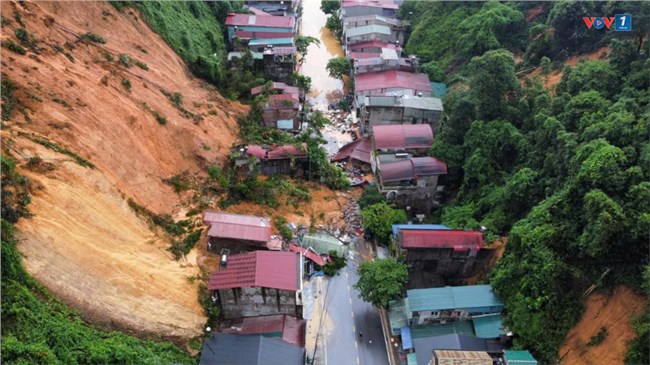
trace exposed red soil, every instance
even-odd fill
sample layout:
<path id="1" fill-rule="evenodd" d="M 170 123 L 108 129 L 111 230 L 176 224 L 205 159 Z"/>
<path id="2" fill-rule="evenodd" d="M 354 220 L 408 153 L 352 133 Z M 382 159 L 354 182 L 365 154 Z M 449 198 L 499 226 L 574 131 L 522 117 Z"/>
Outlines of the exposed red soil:
<path id="1" fill-rule="evenodd" d="M 647 299 L 624 286 L 616 288 L 610 296 L 600 293 L 590 294 L 585 303 L 586 309 L 580 322 L 569 331 L 567 338 L 560 350 L 561 364 L 566 365 L 601 364 L 623 364 L 627 348 L 627 342 L 636 337 L 630 321 L 641 313 L 648 304 Z M 607 329 L 607 336 L 600 344 L 592 346 L 587 345 L 593 336 L 597 334 L 603 326 Z"/>
<path id="2" fill-rule="evenodd" d="M 199 275 L 195 262 L 175 262 L 167 250 L 168 239 L 154 231 L 133 213 L 125 201 L 130 198 L 158 214 L 172 214 L 181 203 L 180 196 L 161 180 L 186 171 L 197 172 L 207 164 L 224 162 L 238 132 L 236 118 L 249 107 L 226 100 L 201 80 L 193 78 L 184 63 L 146 23 L 138 11 L 130 9 L 120 13 L 107 2 L 29 2 L 23 3 L 2 1 L 2 14 L 12 22 L 2 27 L 2 40 L 12 39 L 17 44 L 14 31 L 20 26 L 12 14 L 20 13 L 26 30 L 34 36 L 41 51 L 38 55 L 30 51 L 24 56 L 2 48 L 2 73 L 16 84 L 18 106 L 2 132 L 3 143 L 18 160 L 19 167 L 30 157 L 39 156 L 54 166 L 54 170 L 37 172 L 21 170 L 32 182 L 33 198 L 29 208 L 34 217 L 20 221 L 21 242 L 19 249 L 25 256 L 24 265 L 34 277 L 67 303 L 80 310 L 86 319 L 111 327 L 154 336 L 185 340 L 200 333 L 205 317 L 197 299 L 196 285 L 189 282 L 187 277 Z M 74 152 L 95 165 L 95 169 L 83 168 L 67 156 L 45 148 L 29 140 L 24 134 L 49 140 Z M 196 116 L 185 117 L 161 90 L 183 95 L 183 107 Z M 119 63 L 120 53 L 146 63 L 148 71 L 135 66 L 128 68 Z M 88 31 L 107 39 L 107 44 L 77 42 L 78 37 Z M 168 120 L 166 125 L 159 124 L 153 116 L 152 109 Z M 61 52 L 55 51 L 55 46 L 64 48 L 76 61 L 71 61 Z M 130 80 L 131 91 L 124 86 L 124 79 Z"/>

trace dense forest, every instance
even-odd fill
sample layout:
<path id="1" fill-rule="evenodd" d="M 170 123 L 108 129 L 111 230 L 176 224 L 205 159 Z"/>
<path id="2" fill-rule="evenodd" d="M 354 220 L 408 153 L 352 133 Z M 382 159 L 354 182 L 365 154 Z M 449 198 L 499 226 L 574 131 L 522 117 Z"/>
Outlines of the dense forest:
<path id="1" fill-rule="evenodd" d="M 410 22 L 410 37 L 404 49 L 421 57 L 423 71 L 436 81 L 446 80 L 451 91 L 444 100 L 445 114 L 430 154 L 448 162 L 449 173 L 442 182 L 448 188 L 443 205 L 429 220 L 460 228 L 487 227 L 492 237 L 507 237 L 506 251 L 489 279 L 506 305 L 506 322 L 516 335 L 515 346 L 531 350 L 543 364 L 558 361 L 558 349 L 568 331 L 581 317 L 583 293 L 592 286 L 604 291 L 622 283 L 643 292 L 649 279 L 648 258 L 650 211 L 650 145 L 648 141 L 650 121 L 650 49 L 647 37 L 650 3 L 635 2 L 554 2 L 478 3 L 406 1 L 400 9 L 400 17 Z M 582 16 L 632 13 L 633 32 L 586 28 Z M 648 328 L 646 316 L 635 323 L 639 336 L 630 346 L 627 362 L 648 364 Z M 602 59 L 582 59 L 573 67 L 564 64 L 571 56 L 584 55 L 607 46 L 610 55 Z M 558 85 L 545 86 L 549 73 L 563 73 Z M 529 73 L 539 67 L 534 77 Z"/>

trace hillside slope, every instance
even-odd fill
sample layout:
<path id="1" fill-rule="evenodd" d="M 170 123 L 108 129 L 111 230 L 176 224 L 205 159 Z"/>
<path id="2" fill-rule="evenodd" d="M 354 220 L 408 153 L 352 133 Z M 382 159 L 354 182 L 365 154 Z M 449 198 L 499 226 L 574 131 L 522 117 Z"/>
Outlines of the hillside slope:
<path id="1" fill-rule="evenodd" d="M 132 212 L 126 202 L 129 198 L 158 214 L 170 214 L 180 202 L 180 197 L 162 180 L 186 171 L 195 172 L 206 164 L 223 161 L 237 133 L 236 118 L 248 108 L 224 99 L 204 82 L 193 78 L 181 60 L 148 26 L 137 11 L 128 9 L 120 14 L 108 3 L 91 2 L 82 7 L 72 3 L 32 3 L 2 2 L 3 86 L 8 79 L 16 86 L 11 100 L 16 105 L 2 131 L 3 145 L 22 162 L 20 171 L 32 181 L 32 218 L 20 221 L 21 240 L 20 248 L 27 270 L 49 289 L 93 321 L 117 328 L 174 339 L 186 339 L 200 333 L 205 317 L 197 299 L 197 287 L 186 279 L 199 272 L 195 265 L 173 261 L 166 238 L 153 231 Z M 26 56 L 6 49 L 7 39 L 19 45 L 23 36 Z M 88 32 L 104 38 L 107 42 L 78 41 L 78 37 Z M 94 169 L 81 166 L 69 157 L 75 154 L 94 165 Z M 45 148 L 50 142 L 72 152 L 67 155 Z M 38 156 L 43 161 L 29 171 L 23 167 Z"/>

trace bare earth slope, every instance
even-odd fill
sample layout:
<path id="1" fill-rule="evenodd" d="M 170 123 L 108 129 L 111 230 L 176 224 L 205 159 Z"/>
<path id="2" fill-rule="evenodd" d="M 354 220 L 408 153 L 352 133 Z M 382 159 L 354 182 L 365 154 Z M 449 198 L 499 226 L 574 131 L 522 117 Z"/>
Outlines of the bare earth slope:
<path id="1" fill-rule="evenodd" d="M 647 300 L 626 287 L 618 286 L 610 296 L 599 293 L 590 294 L 585 303 L 585 311 L 580 322 L 569 331 L 567 338 L 560 350 L 561 364 L 566 365 L 599 364 L 623 364 L 627 349 L 627 342 L 632 340 L 635 336 L 630 320 L 641 314 L 647 304 Z M 587 346 L 591 339 L 603 327 L 607 328 L 607 336 L 599 345 Z"/>
<path id="2" fill-rule="evenodd" d="M 196 285 L 188 283 L 187 277 L 198 274 L 195 265 L 177 263 L 166 249 L 170 244 L 154 232 L 131 211 L 125 200 L 130 198 L 158 214 L 171 213 L 181 199 L 162 180 L 187 170 L 194 173 L 206 164 L 223 161 L 237 133 L 236 116 L 247 111 L 245 106 L 225 100 L 202 81 L 192 77 L 180 58 L 151 30 L 137 11 L 128 9 L 121 14 L 106 2 L 47 2 L 22 4 L 2 1 L 2 15 L 12 22 L 2 27 L 2 39 L 19 43 L 14 31 L 21 27 L 15 17 L 17 12 L 40 49 L 39 55 L 28 49 L 26 56 L 2 48 L 2 77 L 10 79 L 18 87 L 15 96 L 19 104 L 2 131 L 3 145 L 24 164 L 22 170 L 33 182 L 31 211 L 35 217 L 21 221 L 22 242 L 18 248 L 25 256 L 25 266 L 40 282 L 93 321 L 141 333 L 177 339 L 186 339 L 199 333 L 205 318 L 197 299 Z M 32 142 L 29 138 L 45 139 L 74 152 L 95 165 L 95 169 L 82 167 L 71 158 Z M 24 170 L 27 158 L 39 155 L 52 169 Z M 78 37 L 88 31 L 107 39 L 107 44 L 77 42 Z M 147 70 L 137 66 L 127 67 L 119 63 L 121 53 L 145 63 Z M 161 91 L 182 94 L 182 111 Z M 168 122 L 162 126 L 154 116 L 156 112 Z M 75 58 L 73 63 L 65 53 Z"/>

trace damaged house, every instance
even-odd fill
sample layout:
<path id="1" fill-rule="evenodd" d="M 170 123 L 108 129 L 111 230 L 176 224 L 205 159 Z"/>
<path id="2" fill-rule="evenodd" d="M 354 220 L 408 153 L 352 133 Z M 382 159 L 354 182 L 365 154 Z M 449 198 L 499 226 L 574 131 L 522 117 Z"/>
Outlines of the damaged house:
<path id="1" fill-rule="evenodd" d="M 227 264 L 219 270 L 210 274 L 208 289 L 212 292 L 214 300 L 220 304 L 223 316 L 227 319 L 270 315 L 285 314 L 302 319 L 302 267 L 301 256 L 293 252 L 287 251 L 255 251 L 236 255 L 230 255 L 227 259 Z"/>

